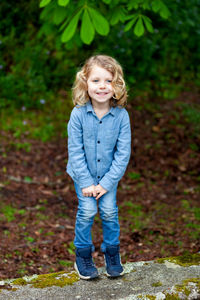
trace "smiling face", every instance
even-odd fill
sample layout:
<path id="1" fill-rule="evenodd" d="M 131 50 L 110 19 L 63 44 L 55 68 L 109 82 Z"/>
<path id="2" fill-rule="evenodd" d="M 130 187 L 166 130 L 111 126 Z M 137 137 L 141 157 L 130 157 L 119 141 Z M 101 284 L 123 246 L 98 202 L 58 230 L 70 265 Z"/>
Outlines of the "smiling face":
<path id="1" fill-rule="evenodd" d="M 113 76 L 110 72 L 103 68 L 96 65 L 94 65 L 91 70 L 87 81 L 88 91 L 88 93 L 91 99 L 93 105 L 99 106 L 100 105 L 105 105 L 105 106 L 109 105 L 110 101 L 114 94 L 114 91 L 112 85 Z"/>

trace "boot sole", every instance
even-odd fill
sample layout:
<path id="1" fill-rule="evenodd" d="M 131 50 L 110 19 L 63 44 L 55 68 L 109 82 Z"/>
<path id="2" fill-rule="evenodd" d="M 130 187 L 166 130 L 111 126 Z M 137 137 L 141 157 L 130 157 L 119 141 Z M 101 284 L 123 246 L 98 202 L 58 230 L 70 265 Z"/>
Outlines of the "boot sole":
<path id="1" fill-rule="evenodd" d="M 123 276 L 125 273 L 124 268 L 122 272 L 116 275 L 111 275 L 107 272 L 107 268 L 105 255 L 104 254 L 104 259 L 105 263 L 106 271 L 105 273 L 107 277 L 114 278 Z M 120 265 L 121 263 L 121 257 L 120 259 Z"/>
<path id="2" fill-rule="evenodd" d="M 76 263 L 75 261 L 74 266 L 74 267 L 76 271 L 81 279 L 88 280 L 93 279 L 99 277 L 99 274 L 96 274 L 95 276 L 95 274 L 91 276 L 85 276 L 80 274 Z"/>
<path id="3" fill-rule="evenodd" d="M 124 271 L 120 273 L 117 275 L 110 275 L 106 270 L 106 273 L 105 273 L 107 277 L 112 278 L 120 277 L 124 275 L 125 272 Z"/>

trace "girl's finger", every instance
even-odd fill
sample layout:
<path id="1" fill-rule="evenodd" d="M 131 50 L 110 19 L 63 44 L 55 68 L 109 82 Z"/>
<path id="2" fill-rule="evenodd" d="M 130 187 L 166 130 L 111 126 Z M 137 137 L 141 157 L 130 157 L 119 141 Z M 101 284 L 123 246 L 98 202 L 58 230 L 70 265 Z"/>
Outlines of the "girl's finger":
<path id="1" fill-rule="evenodd" d="M 102 193 L 99 193 L 96 198 L 97 201 L 102 195 Z"/>

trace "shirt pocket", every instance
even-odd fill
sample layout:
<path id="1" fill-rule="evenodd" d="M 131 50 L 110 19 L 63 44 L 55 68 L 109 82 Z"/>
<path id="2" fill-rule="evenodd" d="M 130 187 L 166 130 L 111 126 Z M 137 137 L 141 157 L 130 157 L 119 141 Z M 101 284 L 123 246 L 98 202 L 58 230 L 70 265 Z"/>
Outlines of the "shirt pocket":
<path id="1" fill-rule="evenodd" d="M 94 130 L 92 129 L 86 128 L 88 129 L 83 129 L 83 143 L 86 148 L 89 147 L 94 147 L 95 143 L 95 141 Z"/>
<path id="2" fill-rule="evenodd" d="M 106 146 L 109 148 L 114 148 L 117 142 L 118 134 L 119 133 L 117 129 L 115 128 L 111 129 L 106 129 L 105 132 L 105 136 Z"/>

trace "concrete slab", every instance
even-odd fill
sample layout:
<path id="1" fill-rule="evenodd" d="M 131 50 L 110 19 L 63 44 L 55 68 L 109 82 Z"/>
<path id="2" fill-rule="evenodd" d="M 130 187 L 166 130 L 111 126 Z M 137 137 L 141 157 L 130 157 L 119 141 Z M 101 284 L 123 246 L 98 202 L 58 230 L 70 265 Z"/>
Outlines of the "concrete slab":
<path id="1" fill-rule="evenodd" d="M 91 281 L 79 280 L 75 272 L 59 274 L 55 274 L 53 284 L 60 283 L 64 285 L 63 287 L 53 285 L 46 279 L 36 275 L 31 277 L 24 277 L 24 281 L 25 285 L 16 285 L 16 280 L 4 280 L 0 281 L 0 300 L 73 300 L 77 299 L 84 300 L 108 300 L 112 299 L 119 300 L 141 300 L 154 299 L 158 300 L 167 299 L 200 299 L 200 265 L 194 265 L 182 266 L 169 260 L 165 260 L 160 263 L 156 261 L 128 263 L 124 265 L 125 269 L 125 276 L 115 279 L 110 279 L 106 277 L 104 268 L 99 268 L 100 278 Z M 39 278 L 44 281 L 44 288 L 38 288 L 34 287 L 34 281 Z M 64 281 L 69 278 L 68 284 Z"/>

